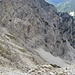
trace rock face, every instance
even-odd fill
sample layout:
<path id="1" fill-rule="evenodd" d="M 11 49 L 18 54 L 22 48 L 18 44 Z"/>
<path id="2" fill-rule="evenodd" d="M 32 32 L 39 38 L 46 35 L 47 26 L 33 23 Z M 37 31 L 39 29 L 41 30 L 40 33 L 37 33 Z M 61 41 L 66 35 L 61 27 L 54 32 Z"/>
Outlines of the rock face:
<path id="1" fill-rule="evenodd" d="M 74 75 L 75 73 L 75 66 L 74 65 L 65 67 L 63 68 L 55 68 L 50 65 L 41 65 L 39 66 L 38 66 L 34 69 L 30 70 L 28 73 L 32 75 L 36 75 L 34 74 L 39 75 Z"/>
<path id="2" fill-rule="evenodd" d="M 38 51 L 39 53 L 39 48 L 41 48 L 48 52 L 54 56 L 57 56 L 64 60 L 66 62 L 75 63 L 75 52 L 74 47 L 75 49 L 74 38 L 74 30 L 75 20 L 70 16 L 66 13 L 61 13 L 57 12 L 56 8 L 54 6 L 47 3 L 43 0 L 1 0 L 0 3 L 0 64 L 4 66 L 14 67 L 15 69 L 18 68 L 18 69 L 26 72 L 30 69 L 36 66 L 37 65 L 42 64 L 40 65 L 47 64 L 51 64 L 40 56 L 37 52 Z"/>

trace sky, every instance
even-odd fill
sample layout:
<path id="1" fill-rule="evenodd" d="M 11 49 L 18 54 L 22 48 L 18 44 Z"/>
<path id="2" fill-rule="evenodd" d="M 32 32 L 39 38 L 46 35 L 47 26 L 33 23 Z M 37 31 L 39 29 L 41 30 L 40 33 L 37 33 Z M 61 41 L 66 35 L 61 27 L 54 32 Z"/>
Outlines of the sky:
<path id="1" fill-rule="evenodd" d="M 56 4 L 66 1 L 64 0 L 44 0 L 50 3 L 51 2 L 55 3 Z"/>

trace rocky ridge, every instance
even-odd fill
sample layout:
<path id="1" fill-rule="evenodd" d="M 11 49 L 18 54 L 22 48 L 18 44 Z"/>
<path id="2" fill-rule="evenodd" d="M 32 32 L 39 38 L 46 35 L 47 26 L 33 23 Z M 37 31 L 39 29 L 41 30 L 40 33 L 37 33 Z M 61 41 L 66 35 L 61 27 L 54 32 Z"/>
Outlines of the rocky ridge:
<path id="1" fill-rule="evenodd" d="M 29 70 L 27 73 L 16 70 L 15 69 L 6 67 L 0 66 L 0 75 L 74 75 L 75 73 L 75 65 L 65 67 L 61 68 L 58 68 L 58 66 L 56 67 L 57 66 L 45 65 L 38 65 L 33 69 Z"/>

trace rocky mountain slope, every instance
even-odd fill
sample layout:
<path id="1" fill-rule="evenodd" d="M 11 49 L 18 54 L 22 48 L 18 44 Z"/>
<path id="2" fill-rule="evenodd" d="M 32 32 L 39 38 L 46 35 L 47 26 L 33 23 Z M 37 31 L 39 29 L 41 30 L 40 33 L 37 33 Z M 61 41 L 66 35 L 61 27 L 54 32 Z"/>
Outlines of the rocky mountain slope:
<path id="1" fill-rule="evenodd" d="M 55 64 L 58 66 L 62 67 L 66 65 L 69 65 L 75 63 L 75 50 L 74 31 L 75 19 L 74 21 L 73 17 L 69 16 L 69 14 L 65 13 L 61 13 L 57 12 L 56 8 L 52 5 L 47 3 L 43 0 L 1 0 L 0 3 L 0 65 L 2 66 L 3 70 L 8 67 L 9 69 L 13 68 L 12 69 L 21 71 L 22 72 L 28 72 L 30 69 L 35 68 L 36 65 Z M 13 74 L 14 73 L 16 73 L 11 70 Z M 19 73 L 18 71 L 16 72 Z M 11 75 L 10 73 L 9 75 Z"/>
<path id="2" fill-rule="evenodd" d="M 75 0 L 67 0 L 57 5 L 57 8 L 59 12 L 68 12 L 72 17 L 73 15 L 75 19 L 75 7 L 74 9 L 75 5 Z"/>

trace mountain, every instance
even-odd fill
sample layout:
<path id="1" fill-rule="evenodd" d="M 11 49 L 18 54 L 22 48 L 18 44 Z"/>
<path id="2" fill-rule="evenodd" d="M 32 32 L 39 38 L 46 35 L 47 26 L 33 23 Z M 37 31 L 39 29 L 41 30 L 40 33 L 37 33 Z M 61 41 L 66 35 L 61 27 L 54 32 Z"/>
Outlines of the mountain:
<path id="1" fill-rule="evenodd" d="M 74 9 L 75 5 L 75 0 L 67 0 L 57 5 L 57 8 L 59 12 L 68 12 L 70 15 L 75 17 L 75 7 Z"/>
<path id="2" fill-rule="evenodd" d="M 56 5 L 60 3 L 66 1 L 64 0 L 44 0 L 47 1 L 49 3 L 51 3 Z"/>
<path id="3" fill-rule="evenodd" d="M 0 0 L 0 75 L 35 75 L 36 73 L 37 71 L 37 75 L 39 75 L 42 70 L 43 74 L 41 72 L 41 75 L 47 74 L 48 75 L 46 71 L 48 70 L 48 74 L 51 70 L 54 71 L 57 69 L 57 73 L 58 71 L 57 67 L 58 68 L 63 69 L 59 67 L 67 66 L 71 66 L 70 65 L 75 63 L 75 21 L 72 16 L 71 17 L 68 13 L 64 13 L 58 12 L 56 8 L 51 4 L 49 4 L 43 0 Z M 68 70 L 67 75 L 69 71 L 70 70 Z M 71 68 L 73 71 L 72 67 Z M 35 71 L 36 69 L 36 72 Z"/>

